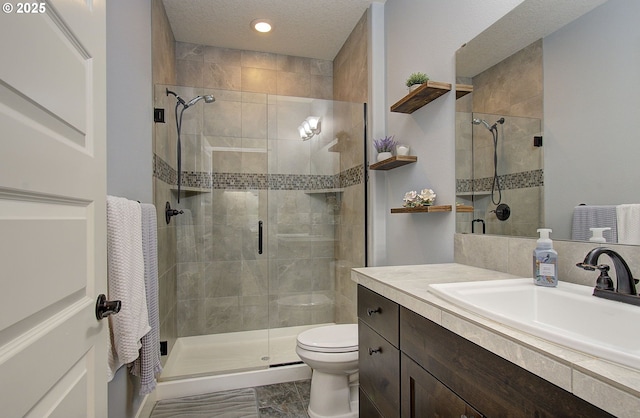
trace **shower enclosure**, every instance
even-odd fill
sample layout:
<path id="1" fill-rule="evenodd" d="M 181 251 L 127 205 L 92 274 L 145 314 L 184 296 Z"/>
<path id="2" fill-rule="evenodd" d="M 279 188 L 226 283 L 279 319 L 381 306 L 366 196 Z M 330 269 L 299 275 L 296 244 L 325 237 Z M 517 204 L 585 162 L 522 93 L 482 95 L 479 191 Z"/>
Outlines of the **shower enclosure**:
<path id="1" fill-rule="evenodd" d="M 175 98 L 166 96 L 167 87 L 182 97 L 213 95 L 216 102 L 191 106 L 183 115 L 181 130 L 182 160 L 180 204 L 176 187 L 176 126 L 172 110 L 165 112 L 165 123 L 155 124 L 155 198 L 157 207 L 164 207 L 165 201 L 185 213 L 172 218 L 159 236 L 159 249 L 175 250 L 175 265 L 165 267 L 175 273 L 175 294 L 161 295 L 163 331 L 171 349 L 161 380 L 270 367 L 300 361 L 295 352 L 295 336 L 304 329 L 322 324 L 340 322 L 345 315 L 339 311 L 352 308 L 339 303 L 338 275 L 348 274 L 349 268 L 364 265 L 365 230 L 364 167 L 364 105 L 326 100 L 232 91 L 157 85 L 155 89 L 155 107 L 170 110 L 175 106 Z M 320 117 L 319 129 L 308 139 L 299 128 L 308 117 Z M 172 292 L 170 284 L 164 292 Z"/>

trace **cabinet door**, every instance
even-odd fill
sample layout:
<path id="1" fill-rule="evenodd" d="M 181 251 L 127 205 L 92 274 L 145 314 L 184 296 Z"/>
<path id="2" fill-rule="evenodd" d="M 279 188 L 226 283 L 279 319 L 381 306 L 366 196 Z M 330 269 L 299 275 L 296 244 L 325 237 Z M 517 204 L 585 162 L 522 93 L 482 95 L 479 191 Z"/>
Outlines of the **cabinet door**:
<path id="1" fill-rule="evenodd" d="M 403 418 L 456 418 L 460 417 L 473 418 L 478 418 L 483 416 L 461 398 L 408 357 L 402 353 L 401 358 L 401 374 L 402 378 L 401 391 L 401 409 Z"/>
<path id="2" fill-rule="evenodd" d="M 385 339 L 360 320 L 359 325 L 359 381 L 360 387 L 369 397 L 384 417 L 391 418 L 400 416 L 400 364 L 399 351 Z"/>

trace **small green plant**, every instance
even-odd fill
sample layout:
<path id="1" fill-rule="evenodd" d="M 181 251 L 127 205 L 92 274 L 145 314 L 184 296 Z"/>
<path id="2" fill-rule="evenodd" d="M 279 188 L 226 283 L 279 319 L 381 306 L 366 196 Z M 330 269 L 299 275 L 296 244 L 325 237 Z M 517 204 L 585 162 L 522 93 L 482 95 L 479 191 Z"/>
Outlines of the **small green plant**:
<path id="1" fill-rule="evenodd" d="M 415 72 L 410 75 L 406 82 L 406 87 L 410 87 L 417 84 L 422 84 L 426 83 L 429 79 L 429 78 L 425 73 L 419 72 Z"/>

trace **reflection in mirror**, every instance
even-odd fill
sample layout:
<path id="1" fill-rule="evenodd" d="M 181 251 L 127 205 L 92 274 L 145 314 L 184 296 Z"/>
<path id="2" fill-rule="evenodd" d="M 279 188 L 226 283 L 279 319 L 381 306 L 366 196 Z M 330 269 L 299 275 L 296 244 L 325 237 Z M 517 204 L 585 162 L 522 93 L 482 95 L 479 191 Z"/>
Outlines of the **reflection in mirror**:
<path id="1" fill-rule="evenodd" d="M 473 213 L 461 213 L 457 215 L 457 232 L 470 233 L 474 220 L 486 224 L 486 233 L 516 236 L 533 236 L 542 224 L 542 148 L 534 146 L 533 138 L 540 135 L 542 112 L 542 42 L 538 41 L 470 79 L 458 79 L 457 82 L 473 85 L 473 92 L 457 100 L 456 125 L 456 159 L 457 200 L 474 207 Z M 505 219 L 497 209 L 502 205 L 508 205 L 511 214 Z"/>
<path id="2" fill-rule="evenodd" d="M 535 236 L 536 228 L 542 226 L 553 228 L 553 239 L 587 239 L 591 234 L 588 227 L 611 226 L 589 221 L 577 235 L 573 213 L 580 204 L 595 206 L 599 212 L 606 206 L 640 213 L 640 206 L 621 206 L 640 203 L 640 142 L 637 138 L 637 120 L 640 113 L 640 79 L 637 75 L 640 65 L 640 26 L 636 23 L 640 14 L 640 3 L 621 0 L 597 1 L 587 6 L 582 2 L 549 2 L 539 19 L 524 19 L 526 13 L 519 9 L 531 8 L 541 1 L 526 1 L 486 31 L 495 33 L 511 15 L 510 27 L 530 27 L 531 21 L 546 25 L 545 16 L 558 16 L 552 7 L 586 6 L 563 24 L 540 34 L 540 40 L 528 42 L 499 62 L 469 71 L 481 58 L 475 59 L 473 54 L 487 50 L 479 47 L 484 31 L 458 52 L 458 83 L 473 84 L 473 93 L 458 99 L 456 109 L 456 170 L 458 202 L 474 205 L 474 213 L 457 214 L 457 232 L 470 233 L 473 220 L 483 218 L 487 224 L 487 233 L 526 236 Z M 492 165 L 487 128 L 470 123 L 473 118 L 484 119 L 491 123 L 500 117 L 505 117 L 504 133 L 498 142 L 498 177 L 502 183 L 502 199 L 512 207 L 511 217 L 502 223 L 491 211 L 496 207 L 486 195 L 486 182 Z M 605 232 L 607 242 L 640 243 L 640 232 L 623 225 L 623 241 Z M 532 121 L 523 123 L 529 128 L 509 126 L 514 119 Z M 519 36 L 501 38 L 502 43 L 522 42 Z M 543 147 L 534 146 L 535 136 L 544 136 Z M 620 233 L 620 216 L 614 215 Z M 587 219 L 599 218 L 588 214 Z"/>

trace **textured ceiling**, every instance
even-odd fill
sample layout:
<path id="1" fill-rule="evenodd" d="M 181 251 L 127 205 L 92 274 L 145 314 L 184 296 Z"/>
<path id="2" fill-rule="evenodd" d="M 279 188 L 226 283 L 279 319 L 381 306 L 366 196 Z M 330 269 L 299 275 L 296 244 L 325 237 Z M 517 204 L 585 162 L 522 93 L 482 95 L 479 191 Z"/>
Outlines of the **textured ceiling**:
<path id="1" fill-rule="evenodd" d="M 372 2 L 384 3 L 384 0 L 163 0 L 169 21 L 177 41 L 207 45 L 329 60 L 333 60 L 357 23 Z M 274 29 L 269 34 L 261 34 L 250 28 L 250 22 L 258 17 L 270 20 Z"/>
<path id="2" fill-rule="evenodd" d="M 456 62 L 456 72 L 459 77 L 473 77 L 483 71 L 537 40 L 545 37 L 606 1 L 600 0 L 562 1 L 557 0 L 525 0 L 486 30 L 467 43 L 465 47 L 459 50 Z"/>

